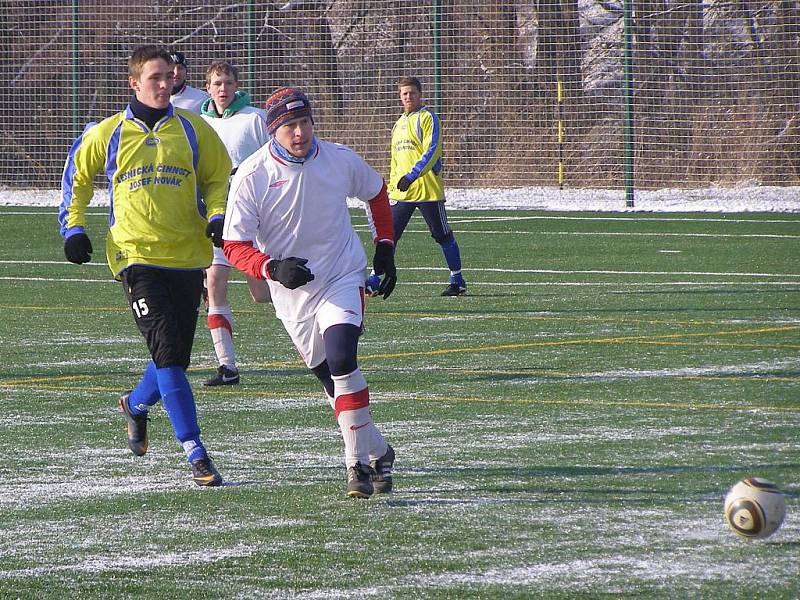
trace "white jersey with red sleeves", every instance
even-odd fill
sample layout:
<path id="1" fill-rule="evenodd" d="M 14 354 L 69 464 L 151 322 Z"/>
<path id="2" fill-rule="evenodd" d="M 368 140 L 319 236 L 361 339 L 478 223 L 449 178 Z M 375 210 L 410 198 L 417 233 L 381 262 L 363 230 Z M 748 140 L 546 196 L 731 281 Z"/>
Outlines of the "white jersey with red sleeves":
<path id="1" fill-rule="evenodd" d="M 252 106 L 245 106 L 229 117 L 223 118 L 216 118 L 202 115 L 204 119 L 215 130 L 227 149 L 234 169 L 238 167 L 242 161 L 252 154 L 270 139 L 266 122 L 266 111 Z"/>
<path id="2" fill-rule="evenodd" d="M 383 187 L 383 178 L 349 147 L 318 139 L 317 152 L 302 163 L 289 162 L 275 154 L 272 148 L 273 142 L 265 145 L 240 165 L 231 183 L 223 236 L 226 241 L 253 242 L 257 249 L 273 258 L 280 259 L 295 257 L 308 259 L 307 266 L 316 278 L 295 290 L 289 290 L 279 283 L 268 280 L 276 314 L 281 320 L 302 321 L 314 315 L 319 301 L 325 290 L 345 279 L 363 283 L 367 261 L 361 242 L 351 223 L 346 198 L 354 198 L 367 202 L 377 196 Z"/>

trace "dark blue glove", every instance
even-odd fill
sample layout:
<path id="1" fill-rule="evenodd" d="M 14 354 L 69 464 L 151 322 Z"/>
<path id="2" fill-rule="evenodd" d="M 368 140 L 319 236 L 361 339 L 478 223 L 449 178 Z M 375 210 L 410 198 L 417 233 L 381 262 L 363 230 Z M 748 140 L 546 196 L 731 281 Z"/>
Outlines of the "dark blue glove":
<path id="1" fill-rule="evenodd" d="M 402 176 L 397 182 L 396 186 L 399 191 L 404 192 L 408 190 L 410 186 L 413 181 L 406 176 Z"/>
<path id="2" fill-rule="evenodd" d="M 282 260 L 276 259 L 271 259 L 267 264 L 267 271 L 271 279 L 279 282 L 285 287 L 289 289 L 295 289 L 311 281 L 316 277 L 305 265 L 309 260 L 295 257 L 290 257 Z"/>
<path id="3" fill-rule="evenodd" d="M 218 248 L 223 248 L 223 236 L 224 219 L 220 216 L 215 216 L 207 225 L 205 233 L 211 240 L 213 245 Z"/>
<path id="4" fill-rule="evenodd" d="M 397 282 L 396 269 L 394 257 L 394 246 L 385 242 L 378 242 L 375 248 L 375 252 L 373 260 L 373 269 L 376 275 L 383 275 L 383 278 L 377 291 L 377 295 L 381 295 L 386 300 L 394 289 Z"/>
<path id="5" fill-rule="evenodd" d="M 87 234 L 83 233 L 76 233 L 65 239 L 64 246 L 64 253 L 68 261 L 77 264 L 82 264 L 90 261 L 93 250 L 91 242 Z"/>

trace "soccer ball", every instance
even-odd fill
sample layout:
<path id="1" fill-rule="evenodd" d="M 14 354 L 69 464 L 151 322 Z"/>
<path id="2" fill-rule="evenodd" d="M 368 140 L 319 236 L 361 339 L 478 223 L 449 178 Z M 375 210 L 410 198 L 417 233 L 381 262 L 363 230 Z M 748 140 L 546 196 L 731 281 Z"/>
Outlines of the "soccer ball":
<path id="1" fill-rule="evenodd" d="M 724 513 L 727 523 L 735 533 L 746 538 L 761 539 L 769 537 L 779 529 L 784 519 L 786 510 L 784 497 L 776 485 L 766 479 L 755 477 L 750 477 L 740 481 L 731 488 L 726 496 L 724 504 Z"/>

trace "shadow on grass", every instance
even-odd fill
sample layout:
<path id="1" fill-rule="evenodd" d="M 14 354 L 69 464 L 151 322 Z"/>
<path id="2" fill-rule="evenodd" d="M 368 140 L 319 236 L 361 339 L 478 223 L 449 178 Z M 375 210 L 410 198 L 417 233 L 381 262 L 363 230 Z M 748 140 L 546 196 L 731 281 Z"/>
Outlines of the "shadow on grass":
<path id="1" fill-rule="evenodd" d="M 704 465 L 696 466 L 686 465 L 664 466 L 609 467 L 595 466 L 558 466 L 475 468 L 467 466 L 461 468 L 455 467 L 437 468 L 407 469 L 407 473 L 412 475 L 441 476 L 449 479 L 475 476 L 482 479 L 493 478 L 508 478 L 513 477 L 541 481 L 541 478 L 547 478 L 551 483 L 556 478 L 590 477 L 622 475 L 663 474 L 718 473 L 720 472 L 729 473 L 734 477 L 737 473 L 758 472 L 777 469 L 786 470 L 800 469 L 800 463 L 761 463 L 744 465 Z"/>
<path id="2" fill-rule="evenodd" d="M 225 480 L 220 487 L 237 487 L 260 486 L 265 486 L 274 485 L 277 483 L 273 480 L 252 480 L 230 481 Z"/>
<path id="3" fill-rule="evenodd" d="M 622 501 L 652 503 L 654 497 L 663 496 L 664 490 L 659 488 L 659 476 L 680 475 L 727 474 L 732 484 L 737 479 L 778 469 L 792 471 L 800 468 L 800 463 L 776 464 L 629 467 L 595 467 L 561 466 L 529 468 L 444 468 L 408 469 L 404 478 L 402 470 L 396 478 L 396 492 L 400 497 L 393 498 L 386 503 L 395 506 L 426 505 L 473 504 L 487 501 L 485 494 L 498 495 L 490 501 L 504 501 L 501 495 L 508 494 L 508 501 L 528 503 L 537 498 L 542 502 L 552 503 L 552 497 L 571 498 L 571 502 L 587 503 L 587 497 L 596 497 L 597 502 L 607 502 L 610 496 Z M 726 490 L 714 484 L 711 489 L 692 492 L 687 496 L 705 500 L 724 497 Z M 644 480 L 640 486 L 614 486 L 610 481 L 597 479 L 621 476 L 635 482 L 637 477 L 645 475 L 656 478 Z M 800 498 L 800 490 L 788 490 L 780 486 L 786 499 Z M 423 477 L 432 484 L 423 489 L 417 487 L 418 477 Z M 403 490 L 404 481 L 411 489 Z M 459 495 L 459 498 L 447 498 L 448 495 Z M 427 496 L 423 499 L 414 499 L 413 496 Z M 519 483 L 507 483 L 515 479 Z M 464 498 L 464 493 L 473 496 Z"/>

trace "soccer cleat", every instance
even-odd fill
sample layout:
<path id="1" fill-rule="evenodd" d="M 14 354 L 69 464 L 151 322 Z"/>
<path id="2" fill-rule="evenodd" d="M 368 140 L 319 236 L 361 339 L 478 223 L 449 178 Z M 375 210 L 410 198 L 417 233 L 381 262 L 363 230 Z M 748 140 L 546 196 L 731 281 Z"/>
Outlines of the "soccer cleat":
<path id="1" fill-rule="evenodd" d="M 137 456 L 143 456 L 146 452 L 148 448 L 147 425 L 148 418 L 147 413 L 135 415 L 131 413 L 128 401 L 129 397 L 132 392 L 132 390 L 123 394 L 118 400 L 119 407 L 120 411 L 124 413 L 127 421 L 127 435 L 128 445 L 133 454 Z"/>
<path id="2" fill-rule="evenodd" d="M 370 465 L 373 470 L 372 479 L 374 493 L 390 493 L 393 487 L 392 480 L 392 471 L 395 458 L 395 453 L 391 445 L 387 444 L 388 448 L 385 454 L 378 459 L 371 461 Z"/>
<path id="3" fill-rule="evenodd" d="M 450 283 L 441 294 L 441 296 L 446 297 L 452 297 L 466 295 L 466 284 Z"/>
<path id="4" fill-rule="evenodd" d="M 197 459 L 191 462 L 192 472 L 194 482 L 199 486 L 204 487 L 222 486 L 222 477 L 215 467 L 209 457 L 205 456 Z"/>
<path id="5" fill-rule="evenodd" d="M 365 285 L 365 295 L 368 297 L 374 297 L 378 296 L 378 291 L 381 281 L 379 275 L 371 274 L 367 279 Z"/>
<path id="6" fill-rule="evenodd" d="M 370 497 L 374 491 L 372 480 L 374 472 L 371 468 L 359 462 L 347 469 L 347 485 L 346 492 L 348 497 L 366 499 Z"/>
<path id="7" fill-rule="evenodd" d="M 234 385 L 239 383 L 240 379 L 238 370 L 232 370 L 223 365 L 220 365 L 217 370 L 217 374 L 203 383 L 204 386 Z"/>

